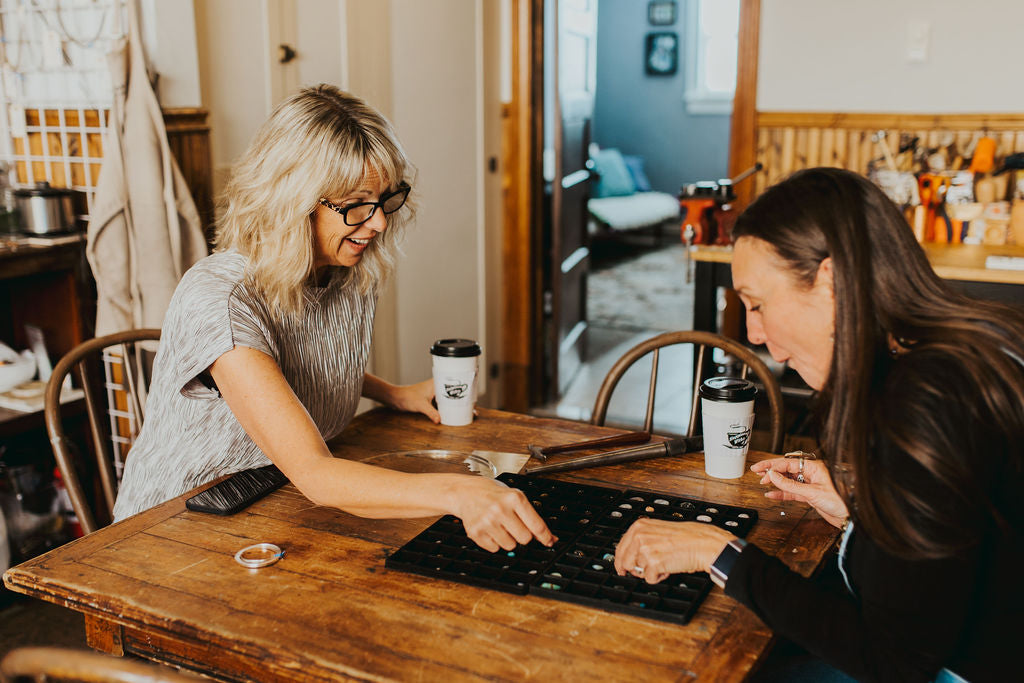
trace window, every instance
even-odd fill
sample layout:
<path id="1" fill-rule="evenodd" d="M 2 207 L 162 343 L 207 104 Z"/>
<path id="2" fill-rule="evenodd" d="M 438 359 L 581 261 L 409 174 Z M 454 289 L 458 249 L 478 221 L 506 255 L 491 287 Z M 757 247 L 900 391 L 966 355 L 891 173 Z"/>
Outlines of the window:
<path id="1" fill-rule="evenodd" d="M 691 0 L 688 4 L 687 36 L 688 40 L 687 83 L 684 99 L 688 114 L 731 114 L 736 81 L 739 13 L 739 0 Z"/>

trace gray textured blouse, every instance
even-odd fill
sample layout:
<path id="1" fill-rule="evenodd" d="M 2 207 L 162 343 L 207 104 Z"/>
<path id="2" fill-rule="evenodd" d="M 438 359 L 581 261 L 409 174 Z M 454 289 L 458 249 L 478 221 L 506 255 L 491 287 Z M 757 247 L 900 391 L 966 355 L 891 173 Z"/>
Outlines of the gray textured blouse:
<path id="1" fill-rule="evenodd" d="M 273 358 L 326 441 L 339 433 L 353 417 L 360 397 L 371 337 L 376 298 L 375 293 L 362 294 L 346 280 L 346 269 L 337 268 L 327 286 L 306 288 L 306 312 L 294 320 L 274 313 L 245 279 L 246 257 L 232 251 L 213 254 L 196 263 L 182 278 L 167 309 L 153 372 L 143 429 L 129 453 L 114 510 L 115 520 L 120 520 L 226 474 L 268 464 L 269 460 L 250 439 L 218 392 L 203 385 L 197 377 L 222 355 L 239 345 L 261 351 Z"/>

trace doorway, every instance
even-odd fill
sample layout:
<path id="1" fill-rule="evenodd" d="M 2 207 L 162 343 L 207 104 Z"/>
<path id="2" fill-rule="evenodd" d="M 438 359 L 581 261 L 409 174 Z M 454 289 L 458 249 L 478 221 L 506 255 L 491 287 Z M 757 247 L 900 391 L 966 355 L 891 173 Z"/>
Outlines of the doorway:
<path id="1" fill-rule="evenodd" d="M 556 21 L 565 16 L 565 6 L 596 11 L 595 52 L 591 114 L 586 132 L 590 170 L 601 174 L 586 183 L 586 194 L 560 192 L 557 214 L 545 204 L 543 250 L 566 232 L 554 215 L 587 215 L 587 233 L 575 250 L 586 249 L 586 257 L 571 264 L 581 288 L 573 325 L 557 324 L 567 313 L 565 293 L 551 290 L 560 282 L 559 271 L 544 274 L 546 326 L 542 401 L 531 412 L 587 421 L 600 383 L 616 359 L 634 345 L 661 332 L 692 328 L 693 286 L 687 282 L 685 247 L 680 240 L 678 215 L 623 229 L 606 224 L 586 211 L 589 198 L 606 196 L 636 199 L 660 193 L 672 207 L 681 185 L 728 176 L 732 96 L 721 97 L 721 44 L 707 45 L 731 21 L 732 46 L 724 51 L 733 89 L 736 75 L 736 43 L 739 2 L 684 0 L 677 2 L 624 3 L 613 0 L 549 0 L 545 4 L 545 158 L 565 159 L 552 145 L 561 141 L 549 129 L 559 123 L 558 105 L 568 101 L 563 93 L 552 105 L 552 94 L 562 89 L 559 78 L 587 82 L 565 70 L 567 64 L 578 70 L 584 62 L 563 50 L 581 45 L 576 35 L 566 37 L 566 26 Z M 611 422 L 628 423 L 629 404 L 645 401 L 646 381 L 624 382 L 620 387 L 639 396 L 616 397 L 608 415 Z M 615 171 L 607 165 L 617 157 L 624 159 L 633 187 L 607 187 Z M 544 268 L 566 272 L 564 250 L 543 260 Z M 689 397 L 676 397 L 683 405 L 667 407 L 666 414 L 689 415 Z M 688 367 L 691 358 L 663 359 L 663 372 L 673 372 L 672 363 Z M 628 410 L 616 421 L 615 403 Z M 553 195 L 564 181 L 543 189 Z M 560 180 L 576 169 L 552 176 Z M 575 354 L 567 363 L 566 349 Z M 561 65 L 554 74 L 551 63 Z"/>

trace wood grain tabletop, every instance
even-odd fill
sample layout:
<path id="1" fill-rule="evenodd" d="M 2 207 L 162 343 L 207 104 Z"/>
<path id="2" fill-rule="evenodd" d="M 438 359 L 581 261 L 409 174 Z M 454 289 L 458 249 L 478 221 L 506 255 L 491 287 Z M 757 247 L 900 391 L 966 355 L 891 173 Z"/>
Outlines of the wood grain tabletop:
<path id="1" fill-rule="evenodd" d="M 143 656 L 227 681 L 442 680 L 734 681 L 744 679 L 771 643 L 771 632 L 748 610 L 714 587 L 688 625 L 683 626 L 532 596 L 520 596 L 385 569 L 385 557 L 437 519 L 371 520 L 313 504 L 289 484 L 234 516 L 223 517 L 187 511 L 184 495 L 8 570 L 3 581 L 11 589 L 83 612 L 90 645 L 105 652 Z M 567 472 L 554 478 L 620 488 L 631 487 L 758 509 L 760 519 L 747 538 L 805 575 L 817 569 L 838 532 L 804 504 L 770 501 L 752 472 L 735 481 L 706 478 L 701 454 Z M 414 449 L 487 450 L 526 453 L 526 444 L 552 445 L 616 433 L 609 428 L 483 409 L 469 427 L 442 427 L 419 416 L 378 409 L 359 415 L 341 436 L 330 444 L 336 456 L 359 460 L 386 453 Z M 259 542 L 274 542 L 286 552 L 280 562 L 261 569 L 244 569 L 232 559 L 240 548 Z M 765 454 L 750 453 L 750 463 Z"/>

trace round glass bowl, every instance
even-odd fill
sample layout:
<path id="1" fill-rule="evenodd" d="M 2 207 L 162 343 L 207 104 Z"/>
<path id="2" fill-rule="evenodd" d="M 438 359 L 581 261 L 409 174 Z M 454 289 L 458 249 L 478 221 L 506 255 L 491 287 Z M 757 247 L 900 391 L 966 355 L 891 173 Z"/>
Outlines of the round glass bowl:
<path id="1" fill-rule="evenodd" d="M 489 478 L 495 478 L 498 473 L 497 469 L 488 459 L 467 452 L 450 450 L 413 450 L 407 451 L 385 453 L 367 458 L 360 462 L 408 473 L 444 473 L 475 474 Z"/>

